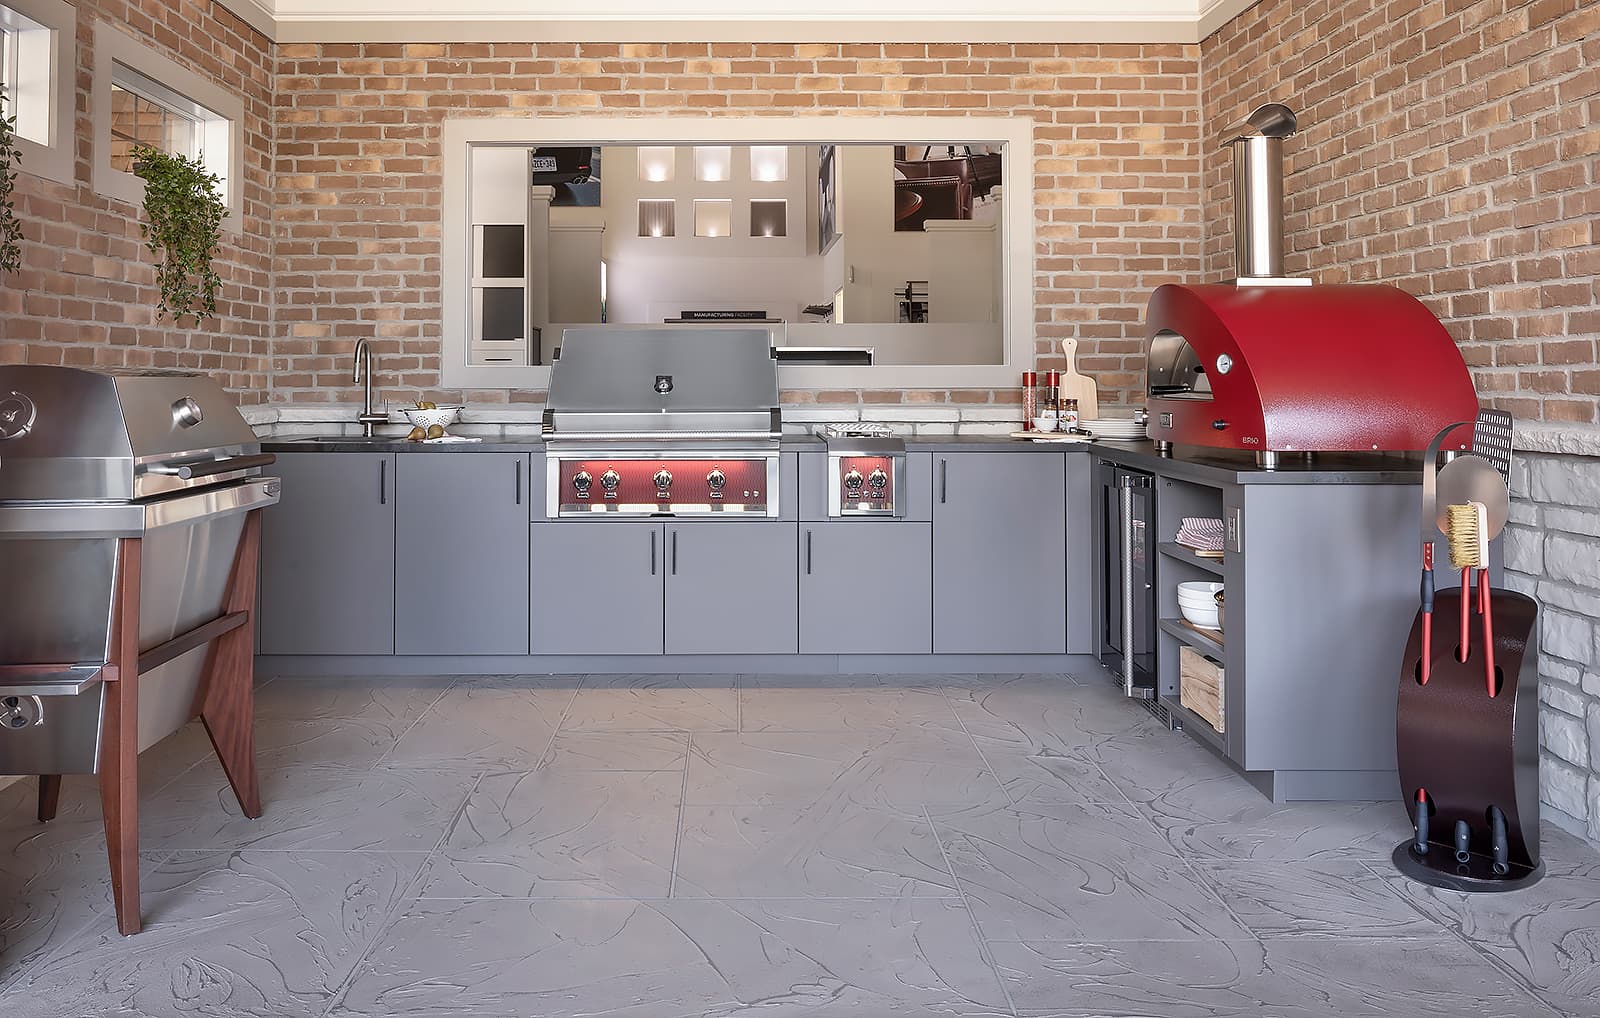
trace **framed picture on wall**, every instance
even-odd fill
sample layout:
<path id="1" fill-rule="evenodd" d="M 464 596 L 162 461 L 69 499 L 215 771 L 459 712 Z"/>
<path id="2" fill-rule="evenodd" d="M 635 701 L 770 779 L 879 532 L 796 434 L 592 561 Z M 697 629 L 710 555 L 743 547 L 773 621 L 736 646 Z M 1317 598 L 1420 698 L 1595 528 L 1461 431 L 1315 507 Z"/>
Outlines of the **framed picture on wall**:
<path id="1" fill-rule="evenodd" d="M 836 223 L 836 190 L 835 145 L 819 145 L 818 176 L 818 224 L 819 254 L 825 254 L 838 238 Z"/>

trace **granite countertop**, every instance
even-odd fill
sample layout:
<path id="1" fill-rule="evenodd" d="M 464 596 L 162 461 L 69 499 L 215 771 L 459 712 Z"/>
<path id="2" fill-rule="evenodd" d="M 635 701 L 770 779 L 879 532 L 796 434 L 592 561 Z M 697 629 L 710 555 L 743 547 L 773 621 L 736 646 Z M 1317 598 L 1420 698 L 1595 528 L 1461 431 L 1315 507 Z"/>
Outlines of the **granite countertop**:
<path id="1" fill-rule="evenodd" d="M 1209 483 L 1244 484 L 1413 484 L 1420 479 L 1421 460 L 1417 454 L 1376 454 L 1322 453 L 1309 461 L 1297 454 L 1283 454 L 1277 471 L 1261 470 L 1250 453 L 1180 446 L 1170 454 L 1159 453 L 1152 441 L 1071 443 L 1030 442 L 999 434 L 955 436 L 906 436 L 907 451 L 933 453 L 1000 451 L 1033 454 L 1081 454 L 1089 452 L 1129 467 Z M 262 439 L 263 451 L 278 453 L 329 452 L 437 453 L 442 452 L 542 453 L 544 444 L 537 436 L 493 437 L 474 442 L 432 444 L 407 442 L 402 438 L 363 439 L 356 437 L 268 437 Z M 787 452 L 820 452 L 826 447 L 822 439 L 808 435 L 784 435 L 779 448 Z"/>

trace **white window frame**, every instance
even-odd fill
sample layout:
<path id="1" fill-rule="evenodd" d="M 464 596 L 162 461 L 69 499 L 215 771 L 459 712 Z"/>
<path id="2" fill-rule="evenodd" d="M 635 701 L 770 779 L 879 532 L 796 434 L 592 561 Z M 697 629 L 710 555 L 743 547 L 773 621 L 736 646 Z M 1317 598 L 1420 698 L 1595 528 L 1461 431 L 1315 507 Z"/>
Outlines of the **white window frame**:
<path id="1" fill-rule="evenodd" d="M 206 167 L 222 179 L 223 199 L 229 213 L 221 225 L 224 232 L 237 233 L 242 229 L 243 135 L 244 104 L 243 99 L 102 22 L 95 23 L 95 49 L 91 105 L 93 121 L 92 186 L 99 195 L 138 205 L 143 203 L 144 183 L 136 175 L 112 167 L 112 84 L 116 82 L 170 110 L 197 121 Z"/>
<path id="2" fill-rule="evenodd" d="M 65 0 L 0 0 L 0 27 L 6 29 L 7 41 L 13 44 L 14 65 L 8 61 L 7 74 L 18 76 L 16 96 L 10 93 L 13 83 L 7 80 L 8 100 L 4 114 L 17 116 L 16 145 L 21 158 L 18 170 L 69 185 L 74 179 L 73 133 L 76 8 Z"/>

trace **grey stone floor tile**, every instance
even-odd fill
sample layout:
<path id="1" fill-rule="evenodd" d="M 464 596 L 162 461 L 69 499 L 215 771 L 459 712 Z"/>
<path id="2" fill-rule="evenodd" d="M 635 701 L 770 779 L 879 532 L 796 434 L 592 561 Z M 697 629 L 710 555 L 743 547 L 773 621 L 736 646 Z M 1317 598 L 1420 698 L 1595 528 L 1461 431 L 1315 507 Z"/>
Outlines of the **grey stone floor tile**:
<path id="1" fill-rule="evenodd" d="M 1272 803 L 1209 752 L 1178 732 L 1153 736 L 1139 735 L 1119 737 L 1077 751 L 1095 761 L 1141 812 L 1160 828 L 1168 842 L 1187 857 L 1225 861 L 1245 859 L 1286 861 L 1387 859 L 1395 845 L 1410 835 L 1410 824 L 1398 802 Z"/>
<path id="2" fill-rule="evenodd" d="M 380 763 L 384 766 L 474 770 L 532 770 L 543 757 L 575 692 L 571 686 L 526 684 L 500 679 L 473 685 L 459 685 L 443 692 L 420 719 L 407 729 Z"/>
<path id="3" fill-rule="evenodd" d="M 1257 862 L 1222 862 L 1196 859 L 1190 865 L 1252 932 L 1265 936 L 1309 935 L 1348 938 L 1401 938 L 1440 935 L 1444 926 L 1424 916 L 1361 862 L 1336 860 L 1299 863 Z"/>
<path id="4" fill-rule="evenodd" d="M 669 894 L 683 776 L 681 772 L 574 771 L 489 774 L 481 780 L 451 831 L 439 856 L 431 865 L 422 894 L 429 897 L 664 897 Z"/>
<path id="5" fill-rule="evenodd" d="M 264 816 L 254 820 L 243 817 L 220 766 L 208 761 L 169 785 L 161 797 L 142 809 L 141 839 L 149 848 L 404 851 L 432 851 L 448 829 L 478 776 L 472 773 L 401 769 L 349 770 L 332 767 L 292 768 L 263 772 L 260 780 Z"/>
<path id="6" fill-rule="evenodd" d="M 893 901 L 422 901 L 392 925 L 361 967 L 333 1015 L 441 1015 L 642 1018 L 695 1018 L 761 1014 L 778 1016 L 991 1015 L 1008 1013 L 1001 990 L 960 904 L 931 898 Z"/>
<path id="7" fill-rule="evenodd" d="M 266 772 L 293 766 L 331 766 L 359 769 L 369 768 L 388 754 L 409 722 L 366 718 L 318 718 L 303 719 L 258 719 L 255 726 L 257 766 L 259 771 Z"/>
<path id="8" fill-rule="evenodd" d="M 746 732 L 841 732 L 890 729 L 904 732 L 925 726 L 960 731 L 959 723 L 948 701 L 939 689 L 895 684 L 892 676 L 877 676 L 872 683 L 844 684 L 835 676 L 828 677 L 799 675 L 795 676 L 741 676 L 740 701 L 740 728 Z M 911 683 L 915 677 L 897 677 Z"/>
<path id="9" fill-rule="evenodd" d="M 145 930 L 132 938 L 119 936 L 110 917 L 33 967 L 4 993 L 0 1011 L 10 1018 L 120 1015 L 162 1018 L 197 1015 L 231 1018 L 321 1014 L 378 932 L 388 913 L 402 906 L 424 856 L 331 852 L 307 853 L 245 852 L 241 853 L 178 853 L 144 883 Z"/>
<path id="10" fill-rule="evenodd" d="M 944 690 L 964 728 L 975 737 L 1016 745 L 1023 755 L 1064 754 L 1075 748 L 1129 733 L 1167 734 L 1165 728 L 1141 706 L 1126 699 L 1107 686 L 1078 684 L 1066 676 L 1021 675 L 999 682 L 976 685 L 963 689 Z"/>
<path id="11" fill-rule="evenodd" d="M 1368 863 L 1371 869 L 1392 891 L 1472 944 L 1477 950 L 1528 981 L 1538 995 L 1567 1015 L 1600 1014 L 1600 855 L 1571 836 L 1547 827 L 1544 837 L 1547 874 L 1541 882 L 1523 890 L 1504 893 L 1469 895 L 1419 884 L 1399 874 L 1387 863 Z"/>
<path id="12" fill-rule="evenodd" d="M 1011 803 L 1019 809 L 1065 803 L 1112 803 L 1126 806 L 1130 803 L 1120 789 L 1093 760 L 1079 754 L 1065 755 L 1043 752 L 1036 755 L 1022 755 L 1014 744 L 977 737 L 974 742 L 1002 785 Z"/>
<path id="13" fill-rule="evenodd" d="M 929 821 L 838 802 L 801 806 L 685 806 L 674 889 L 674 897 L 857 897 L 956 896 L 956 884 L 938 851 Z"/>
<path id="14" fill-rule="evenodd" d="M 684 770 L 690 735 L 676 732 L 558 732 L 539 766 L 541 770 L 558 771 L 574 770 L 627 771 Z"/>
<path id="15" fill-rule="evenodd" d="M 919 815 L 925 803 L 968 803 L 987 800 L 1000 789 L 997 780 L 970 739 L 958 732 L 927 728 L 905 733 L 696 733 L 691 746 L 685 802 L 698 805 L 798 805 L 839 801 Z"/>
<path id="16" fill-rule="evenodd" d="M 608 675 L 587 677 L 572 703 L 562 730 L 575 731 L 685 731 L 704 732 L 737 730 L 738 722 L 736 676 L 686 674 L 682 675 Z"/>
<path id="17" fill-rule="evenodd" d="M 1062 1018 L 1390 1018 L 1417 1016 L 1492 1018 L 1550 1018 L 1551 1013 L 1514 980 L 1452 938 L 1327 940 L 1319 938 L 1289 937 L 1264 940 L 1208 940 L 1074 944 L 1051 942 L 992 942 L 989 947 L 1021 1015 Z"/>
<path id="18" fill-rule="evenodd" d="M 1048 808 L 1051 815 L 988 807 L 933 816 L 934 828 L 961 889 L 985 938 L 1007 940 L 1046 939 L 1080 941 L 1245 938 L 1251 936 L 1215 894 L 1160 839 L 1147 823 L 1129 808 L 1095 804 L 1065 804 Z"/>
<path id="19" fill-rule="evenodd" d="M 445 676 L 277 678 L 258 685 L 254 695 L 257 721 L 280 719 L 296 720 L 358 718 L 388 723 L 408 724 L 418 719 L 458 679 Z"/>

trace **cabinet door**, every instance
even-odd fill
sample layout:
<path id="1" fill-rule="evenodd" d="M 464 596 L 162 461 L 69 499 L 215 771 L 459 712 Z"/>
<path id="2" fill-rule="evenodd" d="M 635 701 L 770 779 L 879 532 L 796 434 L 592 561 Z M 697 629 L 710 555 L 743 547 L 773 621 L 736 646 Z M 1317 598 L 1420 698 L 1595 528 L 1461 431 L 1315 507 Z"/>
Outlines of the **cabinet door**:
<path id="1" fill-rule="evenodd" d="M 802 524 L 800 535 L 800 652 L 805 653 L 869 654 L 877 653 L 926 654 L 933 650 L 933 594 L 932 527 L 924 523 L 859 522 Z"/>
<path id="2" fill-rule="evenodd" d="M 666 652 L 680 654 L 763 653 L 794 653 L 797 648 L 798 615 L 796 525 L 776 522 L 699 522 L 667 527 Z"/>
<path id="3" fill-rule="evenodd" d="M 259 614 L 261 652 L 268 654 L 352 654 L 385 655 L 394 653 L 395 454 L 311 452 L 280 455 L 272 472 L 282 478 L 282 502 L 264 511 L 263 520 Z"/>
<path id="4" fill-rule="evenodd" d="M 1065 653 L 1066 598 L 1064 585 L 1066 520 L 1064 461 L 1062 455 L 1039 452 L 975 452 L 936 455 L 934 538 L 934 650 L 940 653 Z"/>
<path id="5" fill-rule="evenodd" d="M 402 454 L 397 460 L 396 581 L 396 652 L 402 654 L 527 654 L 529 645 L 529 586 L 528 457 L 524 453 L 447 452 Z"/>
<path id="6" fill-rule="evenodd" d="M 664 527 L 635 521 L 593 522 L 561 521 L 531 525 L 531 653 L 536 654 L 660 654 L 663 650 L 663 582 L 666 566 Z"/>

